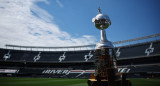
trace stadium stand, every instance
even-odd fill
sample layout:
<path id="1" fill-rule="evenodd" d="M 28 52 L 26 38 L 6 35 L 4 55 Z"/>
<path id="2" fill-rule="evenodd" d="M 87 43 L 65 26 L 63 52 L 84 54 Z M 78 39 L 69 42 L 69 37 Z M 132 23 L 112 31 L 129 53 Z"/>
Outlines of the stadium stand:
<path id="1" fill-rule="evenodd" d="M 0 76 L 7 76 L 7 74 L 12 74 L 12 76 L 25 77 L 43 77 L 62 78 L 60 77 L 69 78 L 89 78 L 92 73 L 94 73 L 94 49 L 89 47 L 95 47 L 95 45 L 76 46 L 62 47 L 43 47 L 27 46 L 7 45 L 6 44 L 6 48 L 0 48 Z M 160 74 L 160 40 L 153 40 L 149 41 L 140 43 L 118 46 L 115 47 L 115 51 L 117 58 L 118 62 L 118 72 L 121 72 L 126 73 L 129 75 L 138 73 L 142 75 L 145 73 L 148 74 Z M 55 51 L 47 50 L 49 51 L 44 50 L 40 50 L 40 51 L 36 50 L 32 50 L 32 48 L 60 48 L 67 48 L 69 49 L 64 51 L 64 50 Z M 126 41 L 128 42 L 150 38 L 160 36 L 160 35 L 155 34 L 150 36 L 133 39 Z M 125 39 L 124 41 L 115 42 L 112 44 L 122 43 L 126 42 Z M 14 49 L 14 47 L 20 47 L 20 49 Z M 30 50 L 25 49 L 27 50 L 21 48 L 31 48 Z M 72 50 L 69 50 L 71 48 L 76 48 Z M 83 48 L 88 47 L 87 50 Z M 81 48 L 79 50 L 75 49 L 77 48 Z M 8 47 L 13 47 L 9 49 Z"/>

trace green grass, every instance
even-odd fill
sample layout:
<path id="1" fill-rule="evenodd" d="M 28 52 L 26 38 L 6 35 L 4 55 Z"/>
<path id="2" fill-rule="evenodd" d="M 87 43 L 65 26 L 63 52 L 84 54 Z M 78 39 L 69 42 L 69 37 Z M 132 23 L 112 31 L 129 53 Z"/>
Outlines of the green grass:
<path id="1" fill-rule="evenodd" d="M 87 79 L 60 79 L 44 78 L 0 78 L 0 86 L 88 86 L 87 83 Z M 132 83 L 132 86 L 160 86 L 160 79 L 130 79 Z"/>
<path id="2" fill-rule="evenodd" d="M 130 79 L 132 84 L 132 86 L 160 86 L 160 79 L 144 79 L 140 78 L 142 79 Z"/>

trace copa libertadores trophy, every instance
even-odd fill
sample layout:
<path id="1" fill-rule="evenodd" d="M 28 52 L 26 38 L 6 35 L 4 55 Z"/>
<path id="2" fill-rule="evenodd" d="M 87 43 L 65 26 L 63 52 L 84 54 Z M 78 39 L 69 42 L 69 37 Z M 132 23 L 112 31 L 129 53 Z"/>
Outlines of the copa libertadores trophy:
<path id="1" fill-rule="evenodd" d="M 94 54 L 95 60 L 95 73 L 91 75 L 91 79 L 88 80 L 88 86 L 131 86 L 131 84 L 129 80 L 126 80 L 125 74 L 119 73 L 118 74 L 117 67 L 117 62 L 116 55 L 114 51 L 114 47 L 112 43 L 113 42 L 108 41 L 106 35 L 105 29 L 107 29 L 111 24 L 110 18 L 105 14 L 102 14 L 100 9 L 99 7 L 98 12 L 99 12 L 97 16 L 92 19 L 92 21 L 97 29 L 100 29 L 101 33 L 101 38 L 100 42 L 96 45 L 95 52 L 95 56 Z"/>

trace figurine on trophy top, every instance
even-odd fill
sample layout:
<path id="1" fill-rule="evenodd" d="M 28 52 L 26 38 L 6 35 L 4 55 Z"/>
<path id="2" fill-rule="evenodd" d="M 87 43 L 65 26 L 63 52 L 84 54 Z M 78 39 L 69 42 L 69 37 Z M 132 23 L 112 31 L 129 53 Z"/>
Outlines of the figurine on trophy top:
<path id="1" fill-rule="evenodd" d="M 105 29 L 107 29 L 111 24 L 110 18 L 105 14 L 103 14 L 102 15 L 101 10 L 102 9 L 98 8 L 98 15 L 92 19 L 92 23 L 93 21 L 96 28 L 101 30 L 101 37 L 100 44 L 99 42 L 96 46 L 96 49 L 107 48 L 113 48 L 112 42 L 108 41 L 106 35 Z"/>

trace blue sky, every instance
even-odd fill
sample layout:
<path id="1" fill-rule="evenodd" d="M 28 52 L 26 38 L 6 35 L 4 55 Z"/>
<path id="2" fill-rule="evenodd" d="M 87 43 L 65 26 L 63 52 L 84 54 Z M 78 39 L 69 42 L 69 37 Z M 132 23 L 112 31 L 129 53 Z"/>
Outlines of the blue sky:
<path id="1" fill-rule="evenodd" d="M 138 37 L 145 36 L 153 34 L 160 33 L 160 21 L 159 23 L 160 17 L 160 2 L 157 0 L 68 0 L 59 0 L 62 5 L 63 6 L 58 5 L 55 0 L 49 0 L 50 4 L 38 3 L 39 6 L 44 9 L 49 13 L 54 16 L 54 21 L 60 28 L 60 29 L 65 31 L 69 33 L 73 36 L 77 36 L 86 35 L 86 34 L 96 36 L 97 39 L 99 39 L 100 34 L 99 30 L 96 29 L 91 21 L 93 17 L 97 16 L 97 10 L 100 5 L 102 12 L 102 13 L 107 14 L 110 18 L 112 22 L 112 25 L 106 30 L 108 38 L 112 41 L 116 41 L 129 39 Z"/>
<path id="2" fill-rule="evenodd" d="M 56 46 L 79 45 L 94 44 L 100 41 L 100 31 L 94 27 L 94 25 L 92 22 L 92 18 L 96 16 L 98 12 L 97 11 L 98 7 L 100 6 L 102 13 L 106 14 L 110 17 L 112 24 L 106 31 L 107 37 L 110 41 L 117 41 L 130 39 L 150 35 L 160 33 L 160 21 L 159 23 L 160 17 L 160 1 L 156 0 L 23 0 L 25 1 L 17 0 L 18 1 L 10 0 L 2 0 L 0 3 L 0 17 L 1 15 L 0 25 L 1 31 L 0 36 L 2 41 L 5 41 L 1 44 L 29 45 L 40 46 Z M 5 32 L 10 33 L 4 36 Z M 15 13 L 11 12 L 14 10 Z M 15 33 L 11 32 L 14 31 L 15 29 Z M 14 30 L 13 29 L 14 26 Z"/>

